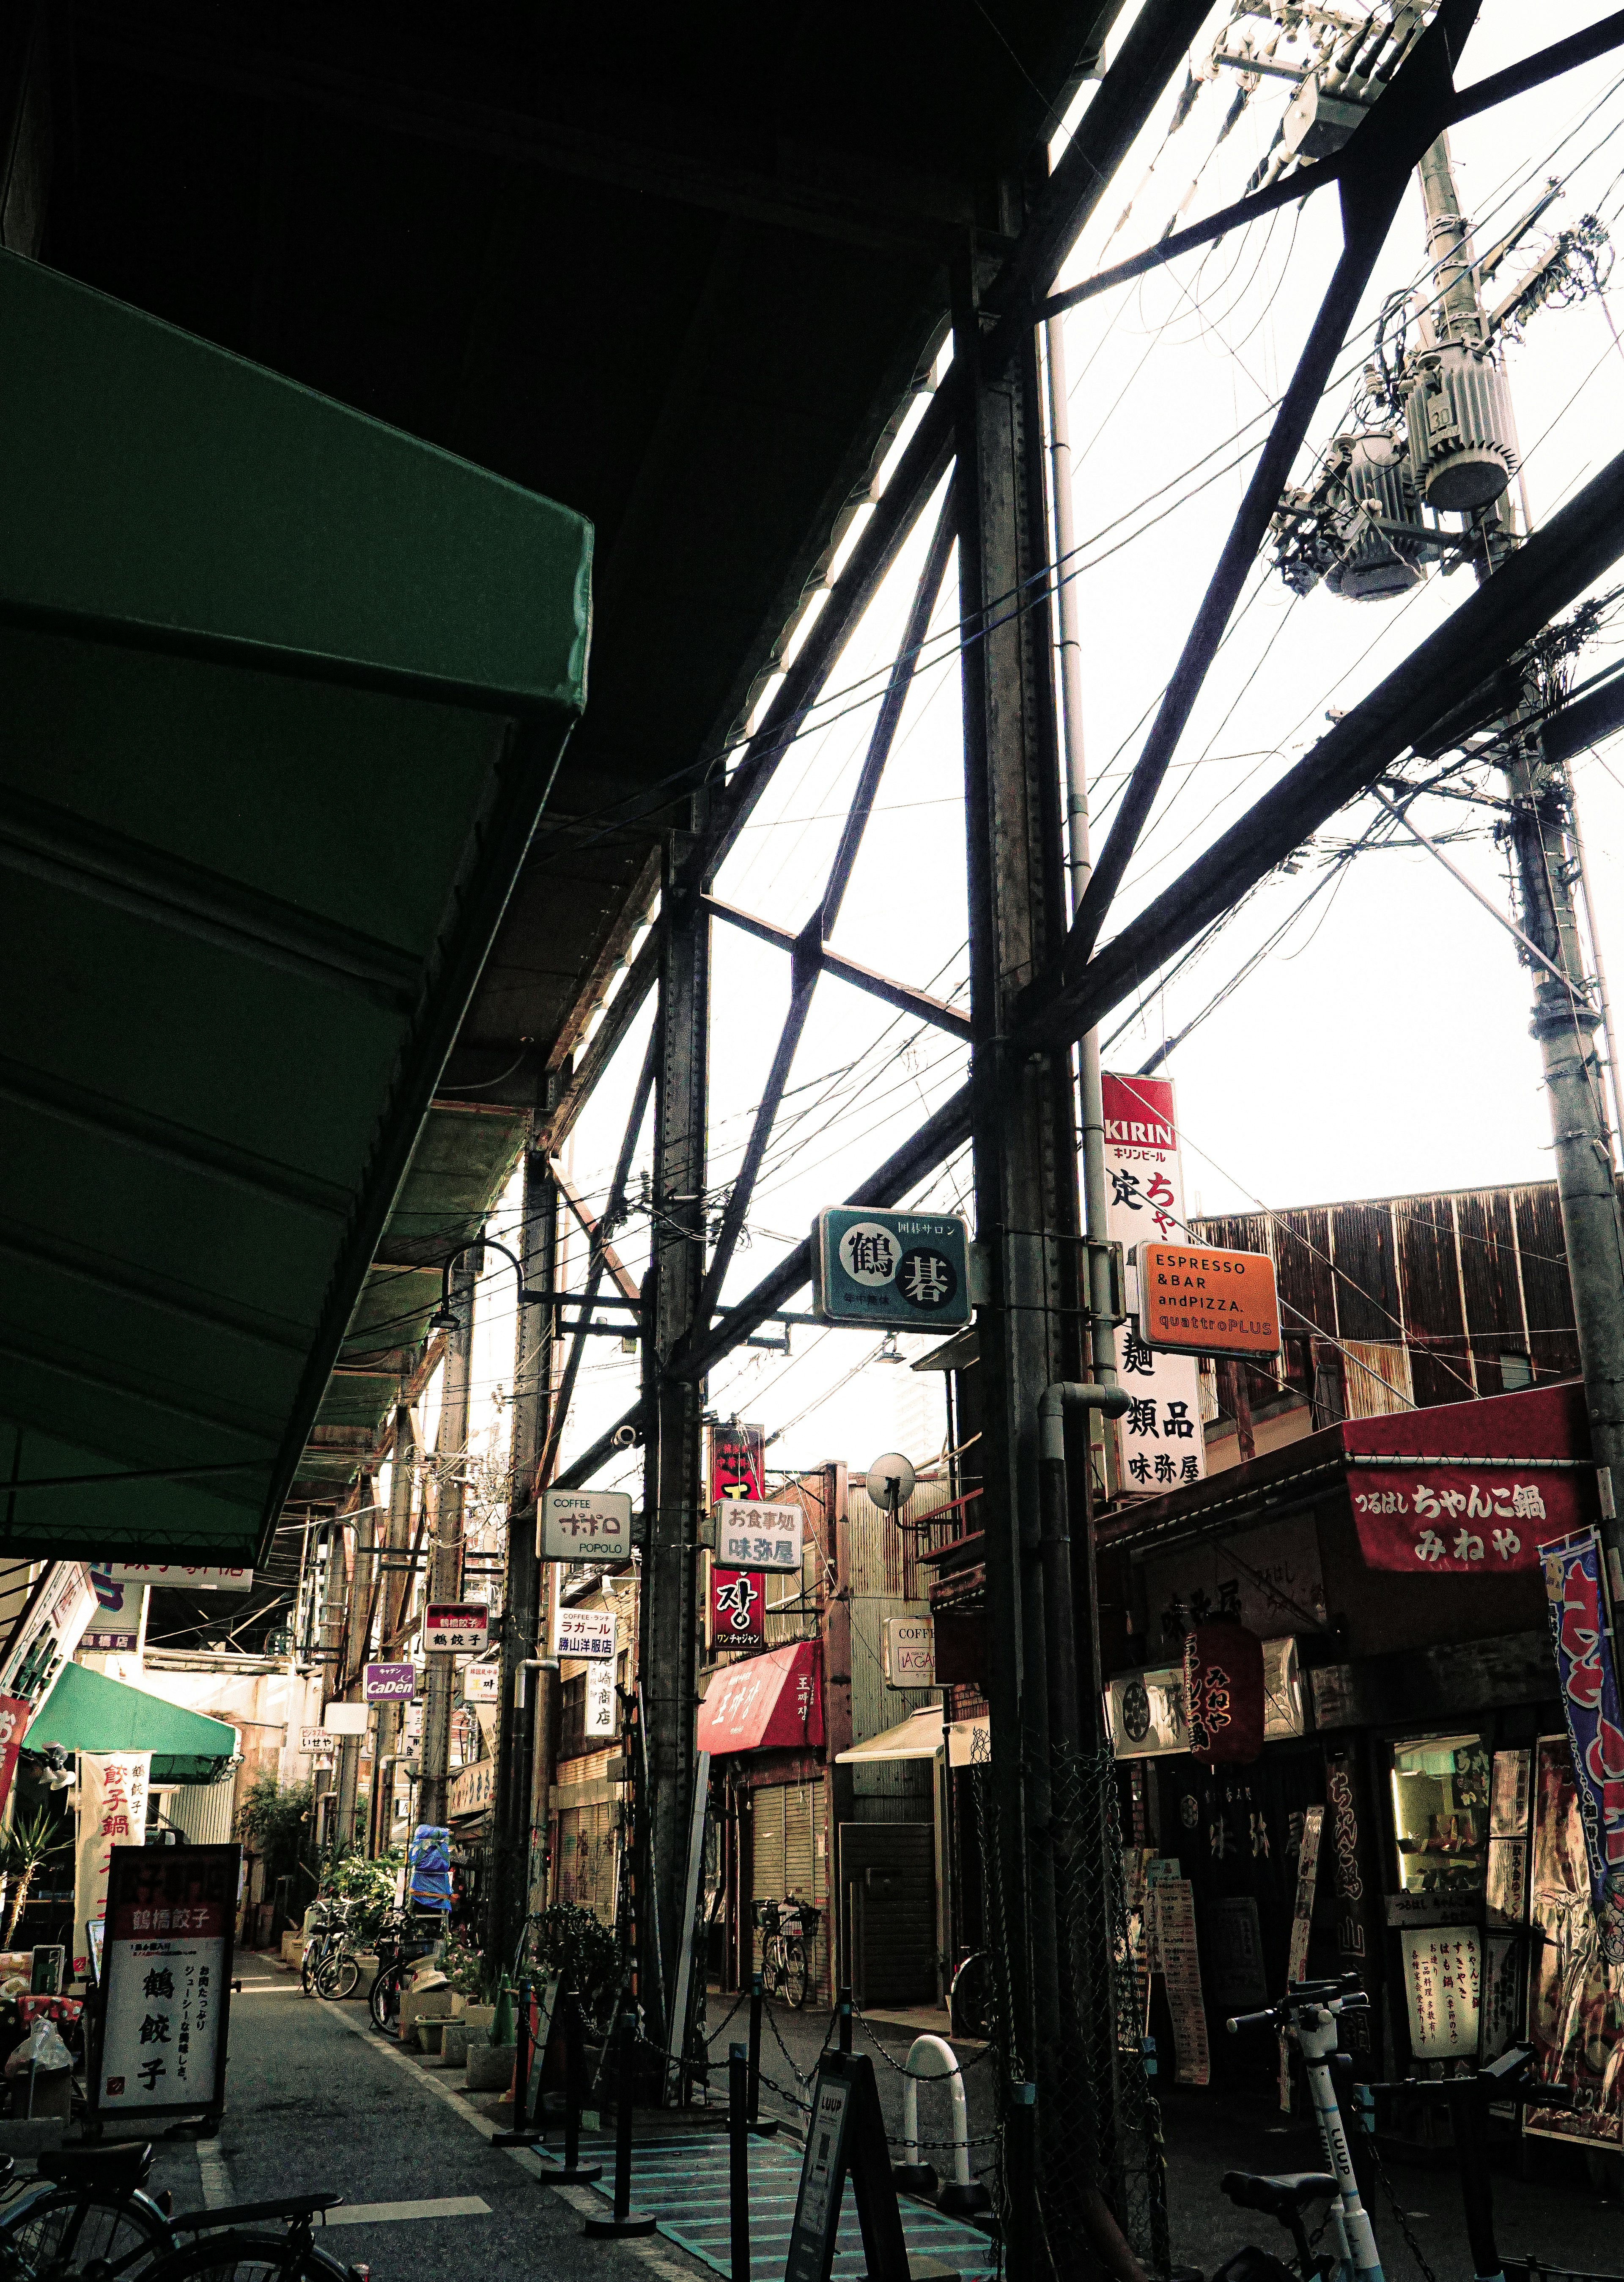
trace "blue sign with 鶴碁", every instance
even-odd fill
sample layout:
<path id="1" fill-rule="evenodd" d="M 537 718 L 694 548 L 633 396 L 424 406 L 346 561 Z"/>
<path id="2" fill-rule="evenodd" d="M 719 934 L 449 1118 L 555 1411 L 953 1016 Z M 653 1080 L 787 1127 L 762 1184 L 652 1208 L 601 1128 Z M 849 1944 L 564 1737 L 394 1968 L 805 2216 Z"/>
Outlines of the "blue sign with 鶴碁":
<path id="1" fill-rule="evenodd" d="M 952 1330 L 971 1322 L 969 1228 L 961 1215 L 843 1206 L 827 1208 L 818 1215 L 813 1230 L 814 1296 L 816 1308 L 827 1323 L 885 1329 Z"/>

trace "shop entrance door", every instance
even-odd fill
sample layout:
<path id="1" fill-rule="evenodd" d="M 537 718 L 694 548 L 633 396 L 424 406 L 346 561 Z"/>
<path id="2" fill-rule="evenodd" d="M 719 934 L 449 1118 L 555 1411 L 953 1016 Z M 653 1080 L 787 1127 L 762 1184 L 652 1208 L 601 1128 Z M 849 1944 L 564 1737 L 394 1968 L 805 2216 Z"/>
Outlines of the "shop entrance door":
<path id="1" fill-rule="evenodd" d="M 859 2006 L 933 2004 L 938 1999 L 934 1826 L 932 1822 L 843 1824 L 840 1829 L 840 1886 L 844 1954 L 854 1994 Z"/>

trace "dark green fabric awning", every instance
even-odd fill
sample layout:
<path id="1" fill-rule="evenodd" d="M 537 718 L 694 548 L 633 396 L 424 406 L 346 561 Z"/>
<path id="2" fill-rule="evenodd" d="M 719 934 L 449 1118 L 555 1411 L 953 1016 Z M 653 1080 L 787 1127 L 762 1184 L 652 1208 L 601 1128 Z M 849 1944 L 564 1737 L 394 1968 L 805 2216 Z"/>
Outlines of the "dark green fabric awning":
<path id="1" fill-rule="evenodd" d="M 25 260 L 0 252 L 0 686 L 6 692 L 0 748 L 0 1551 L 253 1562 L 291 1484 L 420 1135 L 429 1103 L 585 694 L 591 528 L 566 509 Z"/>
<path id="2" fill-rule="evenodd" d="M 203 1782 L 213 1779 L 236 1753 L 236 1737 L 232 1727 L 176 1705 L 89 1668 L 71 1663 L 65 1666 L 24 1738 L 24 1749 L 36 1751 L 54 1743 L 70 1752 L 152 1751 L 152 1782 Z"/>

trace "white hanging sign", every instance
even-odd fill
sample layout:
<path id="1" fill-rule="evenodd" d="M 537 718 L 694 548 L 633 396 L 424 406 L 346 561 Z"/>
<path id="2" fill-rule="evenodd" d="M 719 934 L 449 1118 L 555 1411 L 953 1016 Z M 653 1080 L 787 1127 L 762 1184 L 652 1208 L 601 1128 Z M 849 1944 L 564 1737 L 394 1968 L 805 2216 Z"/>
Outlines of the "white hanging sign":
<path id="1" fill-rule="evenodd" d="M 468 1665 L 463 1673 L 463 1701 L 468 1704 L 498 1704 L 500 1700 L 500 1666 L 495 1663 L 477 1664 Z"/>
<path id="2" fill-rule="evenodd" d="M 628 1492 L 549 1490 L 543 1494 L 537 1553 L 540 1558 L 574 1563 L 607 1563 L 628 1560 L 631 1557 L 632 1498 Z"/>
<path id="3" fill-rule="evenodd" d="M 104 1565 L 103 1571 L 113 1582 L 164 1587 L 197 1592 L 244 1592 L 252 1588 L 253 1569 L 203 1565 L 121 1564 L 115 1562 Z"/>
<path id="4" fill-rule="evenodd" d="M 1170 1080 L 1104 1073 L 1102 1079 L 1104 1122 L 1103 1162 L 1107 1185 L 1107 1238 L 1130 1246 L 1148 1240 L 1179 1242 L 1187 1236 L 1172 1083 Z M 1154 1495 L 1201 1480 L 1206 1470 L 1198 1362 L 1195 1357 L 1154 1351 L 1143 1343 L 1131 1323 L 1116 1331 L 1118 1375 L 1132 1407 L 1117 1424 L 1124 1494 Z"/>
<path id="5" fill-rule="evenodd" d="M 896 1688 L 935 1688 L 934 1618 L 886 1618 L 884 1642 L 884 1672 L 886 1686 Z"/>
<path id="6" fill-rule="evenodd" d="M 560 1606 L 554 1612 L 551 1653 L 558 1656 L 579 1658 L 613 1658 L 615 1651 L 615 1612 L 608 1610 L 585 1610 Z"/>
<path id="7" fill-rule="evenodd" d="M 714 1509 L 715 1562 L 723 1568 L 800 1572 L 802 1564 L 803 1510 L 800 1505 L 742 1500 L 723 1502 Z"/>
<path id="8" fill-rule="evenodd" d="M 584 1729 L 586 1736 L 599 1738 L 612 1737 L 615 1731 L 616 1709 L 614 1665 L 612 1657 L 599 1657 L 588 1665 L 586 1676 Z"/>

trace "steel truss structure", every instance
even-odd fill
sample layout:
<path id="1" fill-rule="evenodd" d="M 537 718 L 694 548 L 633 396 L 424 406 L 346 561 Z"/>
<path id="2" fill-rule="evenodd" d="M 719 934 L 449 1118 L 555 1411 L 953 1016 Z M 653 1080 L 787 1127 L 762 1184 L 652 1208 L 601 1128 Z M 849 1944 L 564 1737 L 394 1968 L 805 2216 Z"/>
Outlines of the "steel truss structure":
<path id="1" fill-rule="evenodd" d="M 1037 1406 L 1046 1386 L 1086 1377 L 1073 1051 L 1079 1039 L 1400 757 L 1624 552 L 1624 454 L 1616 458 L 1179 878 L 1102 946 L 1105 923 L 1417 161 L 1445 128 L 1624 43 L 1624 12 L 1459 93 L 1453 78 L 1476 0 L 1447 0 L 1342 150 L 1063 293 L 1052 281 L 1204 21 L 1206 0 L 1149 0 L 1048 178 L 1009 185 L 996 253 L 968 239 L 953 268 L 952 358 L 816 623 L 734 768 L 692 799 L 685 829 L 668 835 L 659 917 L 548 1125 L 556 1149 L 652 991 L 658 1008 L 603 1218 L 613 1228 L 653 1104 L 654 1254 L 641 1294 L 644 1380 L 639 1401 L 565 1469 L 552 1468 L 610 1253 L 597 1240 L 537 1480 L 579 1486 L 632 1441 L 643 1444 L 646 1481 L 641 1663 L 647 1750 L 638 1877 L 639 1996 L 672 2043 L 686 2027 L 667 2018 L 692 1803 L 701 1388 L 706 1371 L 782 1309 L 811 1272 L 806 1242 L 731 1306 L 721 1298 L 819 977 L 827 972 L 970 1043 L 971 1078 L 849 1196 L 849 1203 L 897 1204 L 970 1139 L 978 1234 L 994 1259 L 992 1298 L 980 1309 L 993 1788 L 1000 1800 L 995 1868 L 1009 1940 L 1000 2003 L 1005 2061 L 1036 2096 L 1006 2112 L 1036 2115 L 1028 2165 L 1007 2139 L 1009 2271 L 1026 2275 L 1096 2270 L 1100 2199 L 1122 2221 L 1133 2154 L 1118 2127 L 1114 2082 L 1080 2084 L 1067 2053 L 1117 2047 L 1110 1992 L 1113 1927 L 1097 1881 L 1080 1920 L 1066 1867 L 1102 1842 L 1075 1813 L 1079 1776 L 1102 1750 L 1087 1465 L 1070 1465 L 1061 1503 L 1040 1493 Z M 1060 577 L 1045 499 L 1037 329 L 1057 314 L 1334 181 L 1341 200 L 1344 248 L 1074 920 L 1067 926 L 1052 612 Z M 972 976 L 970 1016 L 828 947 L 954 547 L 957 547 Z M 799 935 L 715 898 L 715 874 L 819 698 L 842 648 L 932 500 L 937 517 L 823 896 Z M 711 926 L 717 920 L 782 948 L 791 963 L 790 1006 L 746 1149 L 706 1262 L 705 1068 Z"/>

